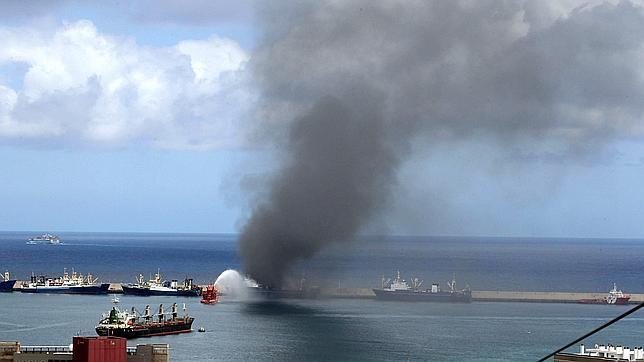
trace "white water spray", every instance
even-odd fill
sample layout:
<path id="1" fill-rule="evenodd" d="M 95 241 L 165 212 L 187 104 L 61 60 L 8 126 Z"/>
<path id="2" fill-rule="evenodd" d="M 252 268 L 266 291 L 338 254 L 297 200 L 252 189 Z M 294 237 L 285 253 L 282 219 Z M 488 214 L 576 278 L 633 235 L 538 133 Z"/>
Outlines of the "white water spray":
<path id="1" fill-rule="evenodd" d="M 249 296 L 248 288 L 243 276 L 235 270 L 229 269 L 221 273 L 215 282 L 215 287 L 223 294 L 226 299 L 247 300 Z"/>

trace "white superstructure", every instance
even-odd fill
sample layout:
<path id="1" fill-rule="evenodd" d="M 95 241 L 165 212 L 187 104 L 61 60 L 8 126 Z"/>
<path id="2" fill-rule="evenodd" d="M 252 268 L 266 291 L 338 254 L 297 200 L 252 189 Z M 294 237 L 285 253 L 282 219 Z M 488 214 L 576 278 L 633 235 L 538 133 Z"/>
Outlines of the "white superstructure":
<path id="1" fill-rule="evenodd" d="M 617 361 L 644 361 L 644 347 L 636 347 L 632 349 L 627 346 L 615 346 L 610 344 L 606 345 L 596 345 L 592 348 L 587 348 L 582 344 L 580 347 L 580 352 L 576 355 L 602 358 L 613 359 Z"/>
<path id="2" fill-rule="evenodd" d="M 26 243 L 30 245 L 41 244 L 59 245 L 60 243 L 60 238 L 57 236 L 47 233 L 46 233 L 39 236 L 29 238 L 27 242 Z"/>

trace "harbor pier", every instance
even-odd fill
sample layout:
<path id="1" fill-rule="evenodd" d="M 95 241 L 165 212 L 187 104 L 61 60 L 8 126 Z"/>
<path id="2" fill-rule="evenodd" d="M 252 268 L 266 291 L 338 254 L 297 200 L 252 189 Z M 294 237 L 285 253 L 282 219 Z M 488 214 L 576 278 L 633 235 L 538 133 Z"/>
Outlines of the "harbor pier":
<path id="1" fill-rule="evenodd" d="M 522 302 L 545 303 L 578 303 L 583 299 L 600 299 L 606 296 L 606 292 L 560 292 L 538 291 L 492 291 L 472 290 L 472 301 L 485 302 Z M 372 288 L 320 288 L 319 297 L 333 299 L 375 299 L 375 295 Z M 635 294 L 629 293 L 630 297 L 628 304 L 636 304 L 644 302 L 644 294 Z M 111 283 L 109 289 L 109 294 L 118 294 L 123 293 L 121 283 Z M 19 292 L 21 281 L 15 284 L 14 290 Z"/>
<path id="2" fill-rule="evenodd" d="M 578 303 L 583 299 L 600 299 L 606 296 L 606 292 L 543 292 L 521 291 L 478 291 L 472 290 L 472 300 L 482 302 L 522 302 L 545 303 Z M 320 297 L 329 298 L 373 299 L 375 295 L 371 288 L 323 288 L 320 293 Z M 636 304 L 644 302 L 644 294 L 630 294 L 631 298 L 628 304 Z"/>

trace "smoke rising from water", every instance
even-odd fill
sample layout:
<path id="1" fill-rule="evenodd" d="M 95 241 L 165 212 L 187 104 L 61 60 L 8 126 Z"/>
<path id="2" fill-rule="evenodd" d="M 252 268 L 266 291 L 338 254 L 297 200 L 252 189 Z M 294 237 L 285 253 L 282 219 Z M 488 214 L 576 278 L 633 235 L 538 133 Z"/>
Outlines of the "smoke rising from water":
<path id="1" fill-rule="evenodd" d="M 386 207 L 396 184 L 396 172 L 409 153 L 410 143 L 485 138 L 531 151 L 570 157 L 592 154 L 616 139 L 642 136 L 644 111 L 643 50 L 644 13 L 641 7 L 627 1 L 563 8 L 558 1 L 455 1 L 322 1 L 306 3 L 272 3 L 259 10 L 264 39 L 250 61 L 263 96 L 258 114 L 263 118 L 258 134 L 261 140 L 275 145 L 284 155 L 282 166 L 270 182 L 268 192 L 257 203 L 240 237 L 240 251 L 246 272 L 265 285 L 279 286 L 290 265 L 300 259 L 310 257 L 328 243 L 348 240 Z"/>

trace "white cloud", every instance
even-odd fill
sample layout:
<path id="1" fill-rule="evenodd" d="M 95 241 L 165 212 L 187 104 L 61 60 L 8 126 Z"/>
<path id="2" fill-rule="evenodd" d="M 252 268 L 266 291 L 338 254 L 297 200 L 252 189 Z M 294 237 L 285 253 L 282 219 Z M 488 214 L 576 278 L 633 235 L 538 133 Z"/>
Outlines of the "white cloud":
<path id="1" fill-rule="evenodd" d="M 56 143 L 81 143 L 108 146 L 141 143 L 167 148 L 213 148 L 238 145 L 243 137 L 243 116 L 253 97 L 247 85 L 245 66 L 249 57 L 236 42 L 214 36 L 206 40 L 185 40 L 173 47 L 159 48 L 140 46 L 133 40 L 101 34 L 90 21 L 80 21 L 63 25 L 56 29 L 41 29 L 10 27 L 0 27 L 0 39 L 4 40 L 0 52 L 0 68 L 12 62 L 25 63 L 28 68 L 24 75 L 21 89 L 14 85 L 0 84 L 0 139 L 45 140 Z"/>

